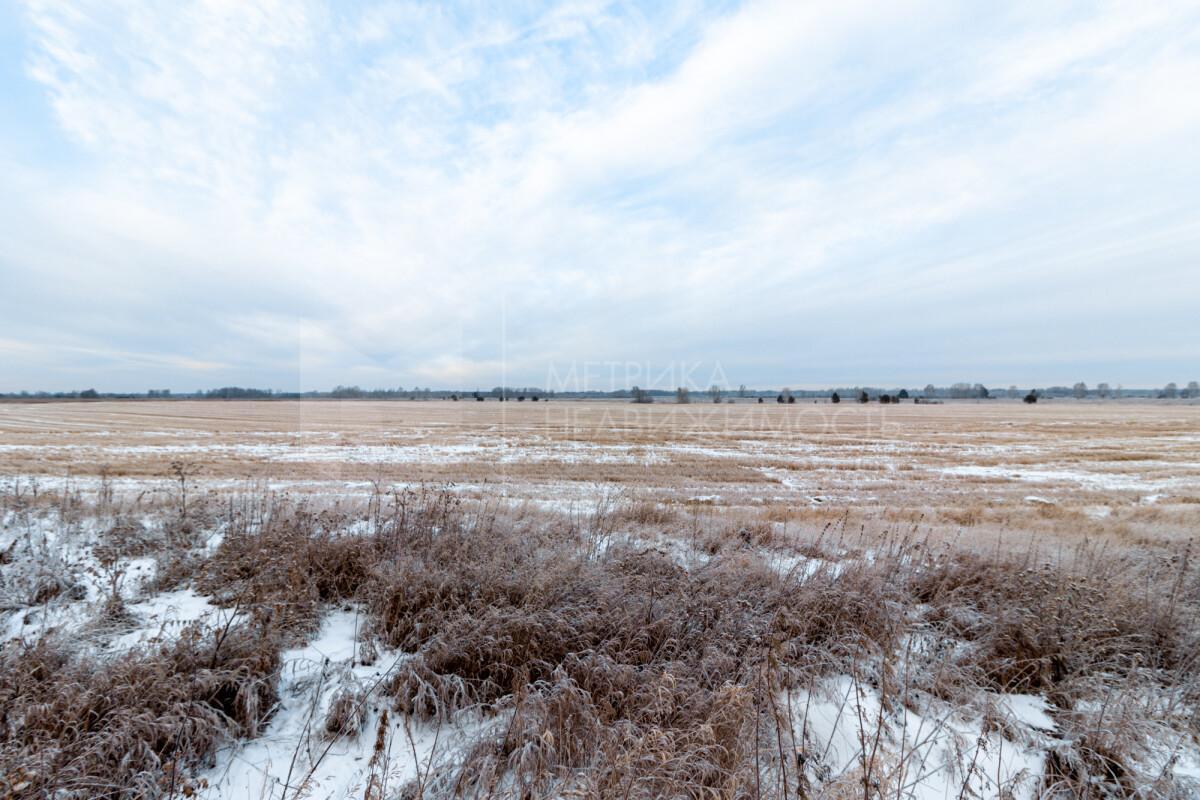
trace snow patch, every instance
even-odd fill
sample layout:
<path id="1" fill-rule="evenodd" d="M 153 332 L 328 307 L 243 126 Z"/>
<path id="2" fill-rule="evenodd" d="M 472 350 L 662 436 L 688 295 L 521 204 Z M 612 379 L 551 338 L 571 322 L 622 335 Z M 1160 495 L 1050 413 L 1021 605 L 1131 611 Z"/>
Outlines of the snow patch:
<path id="1" fill-rule="evenodd" d="M 936 710 L 932 703 L 919 714 L 905 707 L 885 707 L 877 690 L 848 676 L 839 676 L 784 700 L 792 714 L 794 738 L 810 781 L 822 787 L 861 791 L 864 772 L 881 785 L 883 795 L 910 800 L 930 800 L 963 796 L 1033 798 L 1042 766 L 1041 750 L 1004 739 L 998 733 L 984 733 L 981 721 L 960 718 L 952 709 Z M 1033 703 L 1017 704 L 1023 713 L 1029 713 Z"/>
<path id="2" fill-rule="evenodd" d="M 330 798 L 361 797 L 368 786 L 394 791 L 461 750 L 495 723 L 469 719 L 446 725 L 418 724 L 398 714 L 387 713 L 387 702 L 378 696 L 377 689 L 405 655 L 394 651 L 381 653 L 369 666 L 357 660 L 363 619 L 353 611 L 336 611 L 326 617 L 316 638 L 304 646 L 283 652 L 278 707 L 261 737 L 232 745 L 218 753 L 216 766 L 201 775 L 207 785 L 200 796 L 217 800 L 269 800 L 287 797 Z M 344 692 L 351 692 L 364 721 L 359 729 L 334 738 L 325 731 L 326 718 L 333 701 Z"/>

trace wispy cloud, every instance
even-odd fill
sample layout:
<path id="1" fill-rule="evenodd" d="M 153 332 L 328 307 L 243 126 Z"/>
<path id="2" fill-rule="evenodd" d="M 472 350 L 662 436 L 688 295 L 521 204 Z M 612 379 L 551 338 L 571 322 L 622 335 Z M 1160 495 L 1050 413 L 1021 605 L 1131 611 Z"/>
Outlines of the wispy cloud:
<path id="1" fill-rule="evenodd" d="M 553 365 L 582 359 L 645 362 L 720 361 L 733 382 L 819 384 L 842 380 L 1165 381 L 1200 359 L 1200 340 L 1185 337 L 1199 293 L 1200 224 L 1195 214 L 1200 124 L 1200 14 L 1192 4 L 1089 3 L 1070 6 L 744 2 L 514 4 L 502 14 L 467 3 L 202 2 L 149 4 L 26 1 L 19 14 L 24 66 L 0 85 L 36 85 L 49 114 L 23 114 L 31 133 L 60 144 L 0 162 L 12 190 L 0 203 L 2 312 L 9 341 L 65 344 L 40 351 L 39 364 L 0 347 L 4 388 L 191 386 L 197 368 L 221 382 L 317 386 L 360 380 L 374 384 L 540 383 Z M 77 366 L 82 346 L 111 382 Z"/>

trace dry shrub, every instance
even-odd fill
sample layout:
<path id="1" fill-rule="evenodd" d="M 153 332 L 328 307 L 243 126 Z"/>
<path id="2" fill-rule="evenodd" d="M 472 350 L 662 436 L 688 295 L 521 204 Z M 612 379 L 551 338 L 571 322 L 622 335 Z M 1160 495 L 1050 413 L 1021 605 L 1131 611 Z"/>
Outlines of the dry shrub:
<path id="1" fill-rule="evenodd" d="M 197 588 L 220 602 L 253 608 L 257 614 L 270 616 L 281 627 L 303 631 L 312 629 L 318 622 L 322 604 L 352 598 L 366 582 L 378 557 L 376 539 L 339 532 L 338 519 L 332 515 L 311 513 L 300 508 L 274 515 L 258 529 L 228 534 L 212 557 L 202 565 L 196 577 Z"/>
<path id="2" fill-rule="evenodd" d="M 875 562 L 853 561 L 844 563 L 837 569 L 821 569 L 814 572 L 793 595 L 790 602 L 780 609 L 777 627 L 786 633 L 791 646 L 803 645 L 791 654 L 798 662 L 814 664 L 830 662 L 843 665 L 864 655 L 894 652 L 899 647 L 906 625 L 907 610 L 905 604 L 908 598 L 902 593 L 894 563 L 890 559 Z"/>
<path id="3" fill-rule="evenodd" d="M 343 736 L 357 736 L 361 731 L 366 718 L 366 693 L 360 689 L 354 688 L 347 688 L 339 691 L 331 702 L 325 718 L 323 729 L 325 737 L 329 739 L 336 739 Z"/>
<path id="4" fill-rule="evenodd" d="M 1099 673 L 1124 674 L 1139 665 L 1176 673 L 1195 657 L 1196 627 L 1183 621 L 1195 618 L 1196 606 L 1181 589 L 1197 580 L 1185 557 L 1181 563 L 1163 565 L 1085 546 L 1059 564 L 983 556 L 959 550 L 914 572 L 910 586 L 917 602 L 928 604 L 926 616 L 945 635 L 973 643 L 965 655 L 995 690 L 1020 692 L 1065 691 L 1070 682 Z"/>
<path id="5" fill-rule="evenodd" d="M 14 540 L 5 550 L 5 557 L 0 560 L 0 610 L 13 610 L 53 603 L 83 600 L 87 595 L 82 566 L 62 545 L 37 542 L 31 537 L 22 537 Z"/>
<path id="6" fill-rule="evenodd" d="M 796 505 L 774 502 L 763 507 L 760 512 L 762 519 L 769 522 L 787 523 L 801 519 L 803 515 L 803 509 Z"/>
<path id="7" fill-rule="evenodd" d="M 120 516 L 104 531 L 99 534 L 98 541 L 93 548 L 93 553 L 98 559 L 113 561 L 143 556 L 156 550 L 161 543 L 161 538 L 136 519 L 124 516 Z"/>
<path id="8" fill-rule="evenodd" d="M 870 565 L 820 573 L 806 580 L 778 575 L 752 550 L 734 550 L 690 571 L 661 551 L 614 543 L 598 558 L 578 538 L 551 530 L 491 528 L 484 531 L 459 524 L 430 535 L 410 530 L 378 572 L 368 597 L 376 632 L 391 645 L 417 654 L 399 668 L 386 688 L 401 712 L 444 719 L 467 707 L 511 712 L 511 724 L 432 783 L 448 794 L 486 795 L 495 792 L 541 796 L 569 790 L 591 796 L 738 796 L 756 781 L 776 780 L 787 767 L 769 730 L 771 693 L 806 671 L 827 670 L 849 658 L 896 647 L 902 622 L 886 571 Z"/>
<path id="9" fill-rule="evenodd" d="M 967 527 L 978 525 L 983 521 L 985 508 L 978 505 L 962 505 L 954 507 L 944 507 L 937 509 L 937 519 L 942 522 L 951 523 L 958 526 Z"/>
<path id="10" fill-rule="evenodd" d="M 637 500 L 619 510 L 617 515 L 620 520 L 647 526 L 666 526 L 675 522 L 677 518 L 676 512 L 668 506 L 649 500 Z"/>
<path id="11" fill-rule="evenodd" d="M 1127 721 L 1158 713 L 1148 709 L 1123 711 L 1122 721 L 1072 722 L 1071 708 L 1127 675 L 1176 690 L 1178 714 L 1197 707 L 1196 621 L 1200 582 L 1186 552 L 1173 547 L 1109 552 L 1089 545 L 1051 559 L 980 554 L 958 545 L 935 551 L 906 535 L 849 533 L 848 514 L 821 511 L 784 538 L 763 516 L 703 518 L 677 535 L 695 546 L 658 549 L 613 535 L 623 512 L 605 501 L 587 521 L 519 513 L 519 525 L 492 508 L 468 514 L 451 492 L 393 493 L 376 492 L 364 518 L 279 504 L 233 526 L 211 559 L 198 565 L 197 588 L 239 608 L 271 635 L 259 644 L 262 659 L 275 659 L 280 639 L 313 629 L 326 605 L 356 599 L 365 605 L 372 636 L 413 656 L 395 663 L 380 689 L 401 713 L 445 722 L 466 709 L 490 717 L 493 725 L 475 746 L 436 767 L 411 796 L 520 796 L 657 797 L 852 796 L 870 776 L 889 797 L 897 793 L 886 757 L 825 786 L 803 788 L 790 731 L 775 702 L 785 689 L 810 685 L 822 673 L 852 673 L 877 690 L 887 710 L 921 690 L 965 701 L 979 698 L 979 687 L 1047 693 L 1075 745 L 1057 750 L 1047 763 L 1047 787 L 1080 786 L 1098 777 L 1116 788 L 1132 786 L 1144 753 L 1129 743 L 1154 734 Z M 274 662 L 229 663 L 245 648 L 240 627 L 220 648 L 189 639 L 153 654 L 116 660 L 91 675 L 63 649 L 47 644 L 5 658 L 0 695 L 1 775 L 19 775 L 23 793 L 126 797 L 153 794 L 206 756 L 221 736 L 251 732 L 273 696 Z M 362 731 L 362 696 L 350 691 L 336 696 L 323 723 L 328 738 Z M 123 763 L 100 737 L 101 724 L 114 731 Z M 364 642 L 363 664 L 378 657 Z M 795 557 L 791 571 L 770 566 Z"/>
<path id="12" fill-rule="evenodd" d="M 181 772 L 205 763 L 219 743 L 232 736 L 255 735 L 274 703 L 279 639 L 268 631 L 235 629 L 222 634 L 191 628 L 174 642 L 154 652 L 134 653 L 104 663 L 73 651 L 66 641 L 43 639 L 30 647 L 0 651 L 0 789 L 13 798 L 143 798 L 185 790 Z"/>
<path id="13" fill-rule="evenodd" d="M 731 682 L 699 695 L 686 695 L 669 672 L 640 678 L 647 695 L 657 697 L 655 707 L 636 718 L 613 718 L 612 711 L 596 700 L 602 693 L 579 685 L 563 667 L 548 680 L 531 685 L 498 735 L 469 752 L 455 770 L 444 773 L 430 786 L 432 796 L 577 796 L 596 797 L 737 796 L 750 790 L 754 782 L 750 769 L 756 748 L 756 701 L 751 690 Z M 573 666 L 595 673 L 598 664 Z M 704 720 L 701 724 L 687 725 L 685 719 Z M 680 719 L 673 721 L 658 719 L 665 714 Z"/>

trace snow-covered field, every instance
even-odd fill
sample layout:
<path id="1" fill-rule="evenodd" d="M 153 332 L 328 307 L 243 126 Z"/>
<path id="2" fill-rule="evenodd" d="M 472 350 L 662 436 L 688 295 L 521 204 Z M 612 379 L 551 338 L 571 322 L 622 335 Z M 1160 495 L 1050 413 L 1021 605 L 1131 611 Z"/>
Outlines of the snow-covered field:
<path id="1" fill-rule="evenodd" d="M 686 502 L 696 497 L 716 506 L 741 507 L 768 504 L 961 511 L 971 505 L 1027 514 L 1031 494 L 1059 507 L 1104 508 L 1118 520 L 1144 503 L 1185 511 L 1200 498 L 1200 406 L 1145 403 L 1049 403 L 1033 407 L 999 401 L 940 405 L 861 406 L 854 404 L 636 406 L 612 402 L 500 403 L 449 402 L 213 403 L 174 402 L 0 405 L 0 480 L 36 480 L 42 488 L 95 487 L 101 478 L 120 490 L 156 491 L 171 479 L 174 465 L 184 465 L 198 487 L 225 491 L 254 481 L 290 491 L 335 495 L 356 494 L 375 485 L 453 484 L 466 493 L 499 490 L 507 497 L 559 508 L 591 501 L 599 487 L 621 487 L 662 502 Z"/>
<path id="2" fill-rule="evenodd" d="M 78 408 L 0 407 L 0 653 L 10 673 L 0 680 L 0 793 L 41 797 L 69 774 L 75 792 L 104 767 L 76 727 L 56 731 L 31 710 L 53 706 L 25 676 L 52 651 L 68 653 L 58 667 L 81 687 L 125 663 L 154 672 L 183 645 L 198 647 L 200 672 L 217 669 L 223 636 L 257 631 L 274 664 L 247 686 L 269 685 L 268 702 L 240 699 L 192 761 L 157 740 L 129 752 L 158 786 L 211 798 L 485 796 L 461 783 L 471 774 L 498 796 L 604 796 L 628 774 L 645 776 L 629 796 L 650 796 L 695 771 L 698 786 L 743 787 L 751 775 L 764 796 L 936 798 L 1078 796 L 1189 797 L 1200 791 L 1200 578 L 1191 549 L 1200 520 L 1200 439 L 1194 435 L 1195 411 L 943 406 L 878 418 L 863 410 L 785 425 L 774 417 L 788 409 L 704 409 L 688 423 L 677 411 L 580 404 L 566 425 L 546 412 L 428 404 L 372 410 L 336 404 L 279 411 L 266 404 L 232 404 L 215 417 L 207 404 L 142 404 L 94 418 Z M 608 631 L 559 652 L 549 643 L 525 652 L 519 641 L 575 636 L 559 615 L 581 613 L 568 597 L 646 568 L 658 578 L 617 591 L 608 614 L 631 613 L 630 632 L 677 631 L 650 648 Z M 511 586 L 443 631 L 426 615 L 465 581 L 464 609 L 512 564 Z M 634 680 L 623 692 L 654 689 L 673 710 L 648 719 L 646 701 L 623 711 L 613 681 Z M 442 553 L 436 541 L 450 529 L 497 537 L 497 547 Z M 346 580 L 324 577 L 358 541 L 368 563 Z M 687 643 L 732 614 L 746 617 L 714 644 Z M 706 661 L 742 634 L 754 661 Z M 534 590 L 517 588 L 530 558 L 555 575 Z M 452 650 L 499 627 L 509 644 L 462 653 Z M 511 660 L 522 679 L 491 684 L 478 677 Z M 433 588 L 417 589 L 423 570 L 445 571 Z M 696 680 L 697 706 L 671 693 Z M 696 728 L 674 729 L 668 721 L 690 716 Z M 558 569 L 574 561 L 590 578 Z M 149 706 L 139 717 L 171 720 Z M 724 598 L 719 586 L 747 586 Z"/>

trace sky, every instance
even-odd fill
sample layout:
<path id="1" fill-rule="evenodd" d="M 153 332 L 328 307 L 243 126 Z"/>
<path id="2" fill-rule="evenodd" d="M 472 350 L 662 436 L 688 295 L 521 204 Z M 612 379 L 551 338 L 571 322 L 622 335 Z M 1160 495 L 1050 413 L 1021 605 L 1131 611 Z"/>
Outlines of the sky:
<path id="1" fill-rule="evenodd" d="M 1133 388 L 1200 378 L 1200 4 L 1189 2 L 869 2 L 808 0 L 617 2 L 321 2 L 317 0 L 0 0 L 0 389 L 135 391 L 240 385 L 276 388 L 545 386 L 608 389 L 625 385 L 916 386 L 963 381 L 1021 387 L 1105 381 Z"/>

